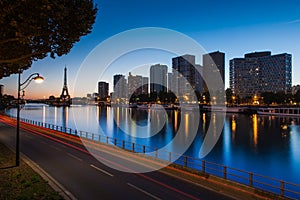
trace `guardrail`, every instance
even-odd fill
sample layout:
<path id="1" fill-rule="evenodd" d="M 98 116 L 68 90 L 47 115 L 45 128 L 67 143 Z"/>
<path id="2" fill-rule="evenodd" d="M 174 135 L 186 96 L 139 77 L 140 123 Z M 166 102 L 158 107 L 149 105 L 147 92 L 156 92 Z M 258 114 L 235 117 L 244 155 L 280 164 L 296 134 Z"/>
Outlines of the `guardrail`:
<path id="1" fill-rule="evenodd" d="M 300 184 L 296 184 L 289 182 L 258 174 L 226 166 L 196 158 L 184 155 L 179 155 L 175 153 L 166 151 L 162 151 L 152 147 L 139 144 L 132 142 L 110 137 L 104 135 L 96 134 L 84 131 L 80 131 L 66 127 L 56 125 L 48 123 L 45 123 L 28 119 L 21 118 L 20 121 L 34 125 L 62 132 L 68 134 L 75 135 L 89 140 L 96 141 L 121 148 L 133 152 L 140 153 L 160 159 L 170 161 L 175 157 L 172 156 L 180 156 L 174 163 L 183 167 L 192 169 L 200 172 L 204 174 L 209 174 L 214 175 L 218 177 L 236 182 L 249 186 L 253 188 L 260 189 L 266 191 L 285 197 L 291 198 L 300 199 Z"/>

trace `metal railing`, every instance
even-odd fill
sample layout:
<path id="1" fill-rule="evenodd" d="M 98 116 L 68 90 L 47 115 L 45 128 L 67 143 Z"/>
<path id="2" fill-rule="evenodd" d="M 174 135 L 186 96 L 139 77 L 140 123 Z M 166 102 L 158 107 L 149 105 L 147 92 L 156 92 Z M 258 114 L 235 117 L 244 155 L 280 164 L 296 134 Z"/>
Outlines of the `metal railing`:
<path id="1" fill-rule="evenodd" d="M 92 141 L 95 141 L 118 147 L 131 152 L 140 153 L 160 159 L 168 161 L 172 161 L 173 156 L 179 157 L 174 163 L 183 167 L 190 169 L 195 170 L 204 174 L 212 175 L 228 180 L 240 183 L 249 186 L 253 188 L 259 189 L 270 192 L 283 197 L 287 197 L 291 198 L 300 199 L 300 184 L 296 184 L 289 182 L 266 176 L 238 169 L 211 162 L 205 160 L 184 155 L 180 155 L 173 152 L 158 150 L 158 148 L 155 148 L 120 139 L 114 138 L 107 136 L 78 130 L 52 124 L 21 118 L 20 120 L 23 122 L 38 126 L 57 131 L 72 135 L 78 136 Z"/>

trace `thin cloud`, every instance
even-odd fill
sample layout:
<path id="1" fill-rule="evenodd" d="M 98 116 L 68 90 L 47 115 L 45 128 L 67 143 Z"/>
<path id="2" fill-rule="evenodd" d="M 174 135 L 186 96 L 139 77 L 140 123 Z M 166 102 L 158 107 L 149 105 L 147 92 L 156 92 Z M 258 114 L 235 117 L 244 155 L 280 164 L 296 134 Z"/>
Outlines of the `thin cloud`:
<path id="1" fill-rule="evenodd" d="M 296 20 L 294 20 L 286 23 L 290 24 L 299 23 L 300 23 L 300 19 Z"/>

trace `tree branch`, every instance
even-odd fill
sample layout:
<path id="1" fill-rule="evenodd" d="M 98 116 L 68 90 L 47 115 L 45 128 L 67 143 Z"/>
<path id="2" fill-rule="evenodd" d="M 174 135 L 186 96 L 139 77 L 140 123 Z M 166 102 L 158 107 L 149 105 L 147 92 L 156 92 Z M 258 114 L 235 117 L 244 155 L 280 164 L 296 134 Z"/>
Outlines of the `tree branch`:
<path id="1" fill-rule="evenodd" d="M 0 64 L 16 63 L 24 59 L 26 59 L 36 55 L 47 53 L 49 51 L 44 51 L 42 52 L 38 52 L 27 54 L 17 58 L 8 59 L 0 60 Z"/>

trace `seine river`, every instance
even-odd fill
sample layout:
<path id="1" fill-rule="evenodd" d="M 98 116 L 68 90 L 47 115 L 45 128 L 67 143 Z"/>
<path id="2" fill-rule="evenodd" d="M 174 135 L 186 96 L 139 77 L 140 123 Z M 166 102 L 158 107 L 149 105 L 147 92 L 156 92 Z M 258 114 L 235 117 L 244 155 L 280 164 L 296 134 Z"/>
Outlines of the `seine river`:
<path id="1" fill-rule="evenodd" d="M 186 155 L 197 158 L 208 126 L 214 126 L 216 117 L 209 113 L 200 114 L 199 119 L 195 119 L 193 112 L 187 112 L 182 114 L 178 111 L 171 110 L 167 111 L 162 114 L 157 110 L 148 110 L 117 107 L 77 106 L 72 106 L 68 108 L 56 107 L 51 107 L 41 104 L 28 104 L 21 111 L 21 117 L 47 123 L 68 127 L 74 129 L 100 134 L 157 148 L 167 145 L 175 136 L 180 126 L 183 126 L 184 133 L 188 138 L 189 132 L 189 127 L 200 121 L 195 138 L 185 154 Z M 295 183 L 300 184 L 300 118 L 265 116 L 256 115 L 230 114 L 226 114 L 225 121 L 222 133 L 213 149 L 204 159 L 212 162 L 276 178 Z M 16 116 L 16 109 L 11 109 L 6 112 L 12 116 Z M 141 129 L 143 132 L 143 137 L 135 137 L 140 135 Z M 172 146 L 168 151 L 173 151 Z M 155 127 L 161 127 L 158 131 Z M 159 132 L 153 136 L 153 132 Z"/>

